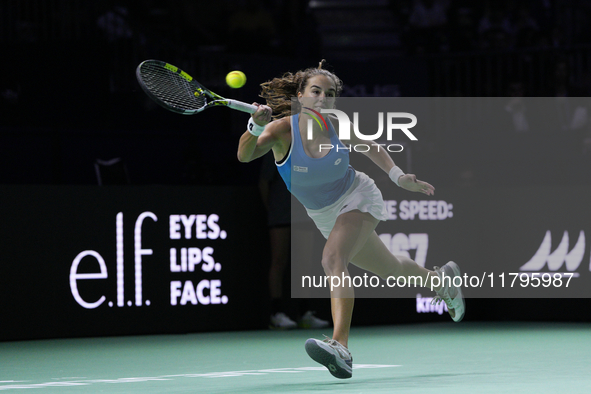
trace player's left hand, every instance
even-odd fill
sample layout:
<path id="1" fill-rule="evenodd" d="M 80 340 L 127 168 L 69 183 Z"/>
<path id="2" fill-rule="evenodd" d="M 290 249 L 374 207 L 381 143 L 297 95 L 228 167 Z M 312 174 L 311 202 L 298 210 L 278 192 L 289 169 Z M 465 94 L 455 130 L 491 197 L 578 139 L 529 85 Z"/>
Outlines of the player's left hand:
<path id="1" fill-rule="evenodd" d="M 416 179 L 416 175 L 412 174 L 405 174 L 399 178 L 399 186 L 409 191 L 415 192 L 419 192 L 423 193 L 427 195 L 434 195 L 435 188 L 427 182 L 421 181 Z"/>

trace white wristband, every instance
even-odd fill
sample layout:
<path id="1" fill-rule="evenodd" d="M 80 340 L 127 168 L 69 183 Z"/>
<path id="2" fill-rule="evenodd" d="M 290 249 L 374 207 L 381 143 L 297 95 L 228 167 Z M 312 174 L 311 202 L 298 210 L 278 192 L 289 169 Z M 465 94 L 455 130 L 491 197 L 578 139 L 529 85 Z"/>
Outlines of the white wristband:
<path id="1" fill-rule="evenodd" d="M 405 174 L 398 166 L 394 166 L 389 172 L 389 177 L 396 185 L 400 187 L 399 182 L 399 178 Z"/>
<path id="2" fill-rule="evenodd" d="M 261 126 L 255 123 L 252 117 L 249 120 L 247 127 L 248 131 L 253 135 L 257 137 L 261 135 L 265 128 L 265 126 Z"/>

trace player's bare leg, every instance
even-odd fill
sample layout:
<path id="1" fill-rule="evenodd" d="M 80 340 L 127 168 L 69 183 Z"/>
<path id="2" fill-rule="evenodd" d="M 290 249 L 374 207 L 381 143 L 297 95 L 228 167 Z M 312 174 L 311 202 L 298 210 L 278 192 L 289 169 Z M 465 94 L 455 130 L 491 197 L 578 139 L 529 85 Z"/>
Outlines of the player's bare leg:
<path id="1" fill-rule="evenodd" d="M 347 266 L 352 257 L 356 255 L 366 242 L 368 237 L 372 234 L 379 221 L 371 215 L 356 210 L 339 215 L 329 236 L 323 252 L 322 265 L 331 285 L 331 304 L 334 327 L 332 340 L 328 338 L 324 341 L 309 339 L 306 343 L 306 349 L 309 355 L 316 361 L 326 366 L 335 377 L 342 378 L 350 378 L 352 374 L 352 357 L 347 348 L 354 303 L 354 290 L 351 282 L 343 279 L 349 277 Z"/>
<path id="2" fill-rule="evenodd" d="M 425 287 L 430 287 L 431 281 L 431 277 L 437 277 L 436 273 L 421 266 L 411 259 L 407 257 L 393 255 L 380 238 L 375 231 L 367 237 L 367 241 L 361 250 L 352 259 L 353 264 L 377 275 L 384 279 L 386 279 L 391 276 L 395 278 L 402 277 L 408 278 L 413 277 L 420 277 Z M 436 286 L 433 290 L 439 290 L 440 286 Z"/>
<path id="3" fill-rule="evenodd" d="M 419 265 L 415 261 L 403 256 L 396 256 L 392 254 L 374 231 L 368 238 L 366 243 L 360 251 L 352 258 L 352 263 L 359 267 L 369 271 L 385 279 L 391 276 L 395 278 L 402 277 L 408 278 L 413 277 L 420 277 L 421 279 L 417 285 L 434 290 L 438 296 L 434 301 L 439 301 L 443 300 L 447 304 L 450 315 L 454 321 L 458 322 L 462 320 L 465 312 L 465 307 L 461 288 L 457 286 L 451 285 L 449 280 L 441 282 L 438 278 L 444 273 L 450 279 L 456 276 L 460 276 L 459 267 L 454 262 L 450 262 L 440 268 L 436 267 L 433 272 Z"/>

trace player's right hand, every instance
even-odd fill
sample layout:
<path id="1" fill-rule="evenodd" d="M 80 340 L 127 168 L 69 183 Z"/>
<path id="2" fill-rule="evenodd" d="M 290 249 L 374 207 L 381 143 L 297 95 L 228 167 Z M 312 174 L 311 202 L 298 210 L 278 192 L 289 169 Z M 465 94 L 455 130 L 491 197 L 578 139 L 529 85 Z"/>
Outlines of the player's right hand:
<path id="1" fill-rule="evenodd" d="M 260 104 L 255 102 L 254 101 L 253 105 L 258 106 L 256 112 L 252 114 L 253 121 L 260 126 L 264 126 L 268 124 L 271 120 L 272 114 L 272 110 L 269 106 Z"/>

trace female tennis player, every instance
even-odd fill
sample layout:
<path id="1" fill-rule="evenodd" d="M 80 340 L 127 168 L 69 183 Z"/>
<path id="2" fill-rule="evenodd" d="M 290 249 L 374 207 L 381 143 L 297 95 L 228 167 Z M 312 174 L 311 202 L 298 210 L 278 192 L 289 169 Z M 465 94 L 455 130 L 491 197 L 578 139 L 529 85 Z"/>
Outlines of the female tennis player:
<path id="1" fill-rule="evenodd" d="M 247 131 L 239 138 L 238 159 L 242 162 L 250 162 L 272 150 L 278 170 L 291 192 L 304 206 L 318 228 L 327 240 L 323 252 L 321 264 L 327 277 L 349 277 L 347 266 L 350 262 L 383 278 L 420 276 L 425 287 L 429 286 L 432 276 L 453 278 L 460 275 L 459 267 L 453 261 L 429 271 L 407 257 L 393 255 L 377 235 L 375 229 L 379 222 L 387 219 L 385 205 L 381 193 L 371 178 L 349 166 L 349 151 L 343 144 L 368 144 L 368 141 L 358 139 L 352 133 L 351 140 L 341 141 L 338 137 L 338 122 L 333 122 L 327 117 L 328 129 L 313 122 L 313 137 L 308 139 L 307 128 L 310 111 L 301 109 L 306 108 L 319 112 L 324 108 L 334 108 L 335 99 L 342 91 L 342 81 L 333 73 L 323 68 L 324 60 L 317 67 L 286 74 L 262 84 L 261 96 L 267 100 L 267 106 L 254 103 L 258 108 L 249 120 Z M 338 378 L 350 378 L 352 374 L 352 356 L 348 349 L 348 342 L 354 302 L 354 290 L 349 282 L 343 280 L 341 286 L 331 289 L 331 309 L 334 326 L 332 337 L 324 340 L 308 339 L 304 347 L 311 358 L 328 368 L 332 375 Z M 364 154 L 385 172 L 396 185 L 409 191 L 433 195 L 434 187 L 410 174 L 404 174 L 384 149 L 374 147 Z M 445 302 L 453 320 L 459 322 L 464 316 L 465 306 L 461 288 L 447 280 L 444 285 L 432 288 L 437 292 L 434 302 Z M 339 146 L 343 149 L 320 150 L 320 144 Z M 297 97 L 297 102 L 292 115 L 292 97 Z"/>

